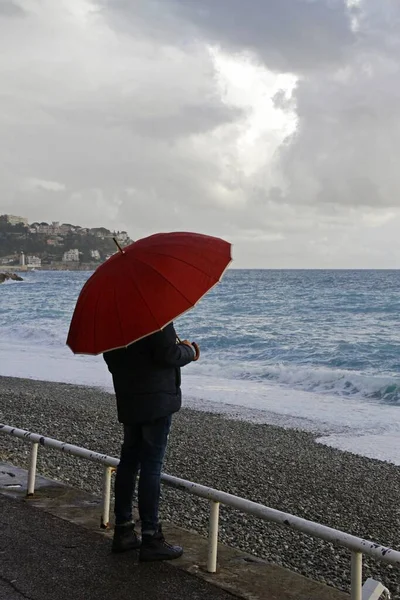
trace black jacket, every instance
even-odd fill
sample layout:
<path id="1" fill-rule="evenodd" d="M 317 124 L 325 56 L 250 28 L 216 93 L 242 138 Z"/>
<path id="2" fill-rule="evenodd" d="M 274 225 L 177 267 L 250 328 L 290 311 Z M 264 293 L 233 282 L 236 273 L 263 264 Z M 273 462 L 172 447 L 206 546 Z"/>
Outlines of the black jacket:
<path id="1" fill-rule="evenodd" d="M 181 406 L 181 381 L 180 368 L 194 360 L 194 353 L 191 347 L 181 343 L 177 343 L 176 333 L 173 324 L 169 324 L 164 329 L 138 341 L 125 348 L 106 352 L 103 356 L 112 375 L 117 404 L 118 418 L 121 423 L 128 424 L 146 422 L 169 415 L 179 410 Z"/>

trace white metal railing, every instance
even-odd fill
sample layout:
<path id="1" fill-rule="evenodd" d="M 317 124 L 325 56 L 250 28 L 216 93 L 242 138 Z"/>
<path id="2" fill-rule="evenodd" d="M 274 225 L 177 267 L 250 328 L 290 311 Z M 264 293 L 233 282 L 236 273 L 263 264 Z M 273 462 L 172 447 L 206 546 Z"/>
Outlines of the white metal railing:
<path id="1" fill-rule="evenodd" d="M 376 560 L 400 567 L 400 552 L 373 542 L 349 534 L 248 500 L 237 496 L 167 474 L 162 474 L 162 482 L 168 486 L 210 500 L 210 506 L 207 567 L 208 573 L 215 573 L 217 568 L 217 556 L 219 509 L 221 503 L 266 521 L 277 523 L 320 539 L 345 547 L 351 551 L 351 600 L 368 600 L 377 599 L 384 593 L 389 593 L 379 582 L 368 579 L 365 586 L 362 585 L 362 554 L 367 555 Z M 111 475 L 119 463 L 118 459 L 80 447 L 6 425 L 0 423 L 0 433 L 8 434 L 26 441 L 32 444 L 28 474 L 27 496 L 33 496 L 35 488 L 37 454 L 39 445 L 50 447 L 71 455 L 104 465 L 101 524 L 101 528 L 107 528 L 109 524 L 111 489 Z"/>

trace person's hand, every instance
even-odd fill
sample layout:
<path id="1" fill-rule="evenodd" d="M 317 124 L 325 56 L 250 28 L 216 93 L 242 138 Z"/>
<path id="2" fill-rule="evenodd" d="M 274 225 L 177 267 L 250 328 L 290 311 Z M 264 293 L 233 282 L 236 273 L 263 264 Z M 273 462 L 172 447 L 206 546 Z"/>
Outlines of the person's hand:
<path id="1" fill-rule="evenodd" d="M 196 352 L 196 357 L 195 355 L 194 361 L 195 361 L 199 360 L 200 356 L 200 350 L 199 346 L 196 342 L 192 342 L 192 346 L 193 346 Z"/>
<path id="2" fill-rule="evenodd" d="M 188 341 L 189 340 L 182 340 L 181 343 L 194 348 L 196 353 L 195 356 L 194 361 L 196 361 L 199 359 L 200 355 L 200 349 L 197 343 Z"/>

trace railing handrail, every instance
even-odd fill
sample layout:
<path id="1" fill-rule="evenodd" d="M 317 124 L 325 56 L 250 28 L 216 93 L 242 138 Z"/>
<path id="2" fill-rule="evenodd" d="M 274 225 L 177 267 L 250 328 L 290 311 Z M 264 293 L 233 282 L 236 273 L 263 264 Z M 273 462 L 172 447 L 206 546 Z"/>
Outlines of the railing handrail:
<path id="1" fill-rule="evenodd" d="M 119 463 L 119 459 L 78 446 L 64 442 L 58 440 L 25 430 L 3 424 L 0 423 L 0 432 L 6 433 L 29 442 L 57 449 L 64 453 L 69 454 L 89 460 L 93 462 L 97 462 L 112 467 L 116 467 Z"/>
<path id="2" fill-rule="evenodd" d="M 368 555 L 376 560 L 400 567 L 400 552 L 371 541 L 366 540 L 336 529 L 287 513 L 266 506 L 213 488 L 163 473 L 161 477 L 162 482 L 166 485 L 209 500 L 214 504 L 223 504 L 266 521 L 271 521 L 301 532 L 350 549 L 354 553 Z M 103 464 L 110 476 L 111 468 L 115 468 L 119 463 L 119 459 L 68 443 L 0 423 L 0 432 L 8 434 L 32 443 L 37 449 L 38 445 L 47 446 L 84 459 Z M 109 497 L 110 489 L 109 478 L 104 487 Z M 36 471 L 36 454 L 33 465 Z M 218 523 L 218 512 L 214 519 Z M 351 596 L 355 598 L 362 597 L 357 595 Z M 212 528 L 215 530 L 215 521 Z M 106 524 L 108 519 L 103 519 Z"/>
<path id="3" fill-rule="evenodd" d="M 400 552 L 376 543 L 318 523 L 248 500 L 244 498 L 198 484 L 169 475 L 163 473 L 162 478 L 164 484 L 193 494 L 237 509 L 245 513 L 267 521 L 271 521 L 301 532 L 345 547 L 353 551 L 369 555 L 378 560 L 400 567 Z"/>

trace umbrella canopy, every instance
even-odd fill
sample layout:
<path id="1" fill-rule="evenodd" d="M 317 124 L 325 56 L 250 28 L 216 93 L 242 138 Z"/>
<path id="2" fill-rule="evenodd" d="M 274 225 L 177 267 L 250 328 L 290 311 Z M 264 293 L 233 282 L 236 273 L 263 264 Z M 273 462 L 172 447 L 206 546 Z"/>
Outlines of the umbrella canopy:
<path id="1" fill-rule="evenodd" d="M 161 329 L 170 322 L 190 309 L 219 281 L 231 261 L 231 245 L 222 239 L 189 232 L 158 233 L 137 241 L 121 250 L 96 269 L 81 290 L 71 322 L 67 340 L 68 345 L 74 353 L 94 355 L 126 346 Z"/>

